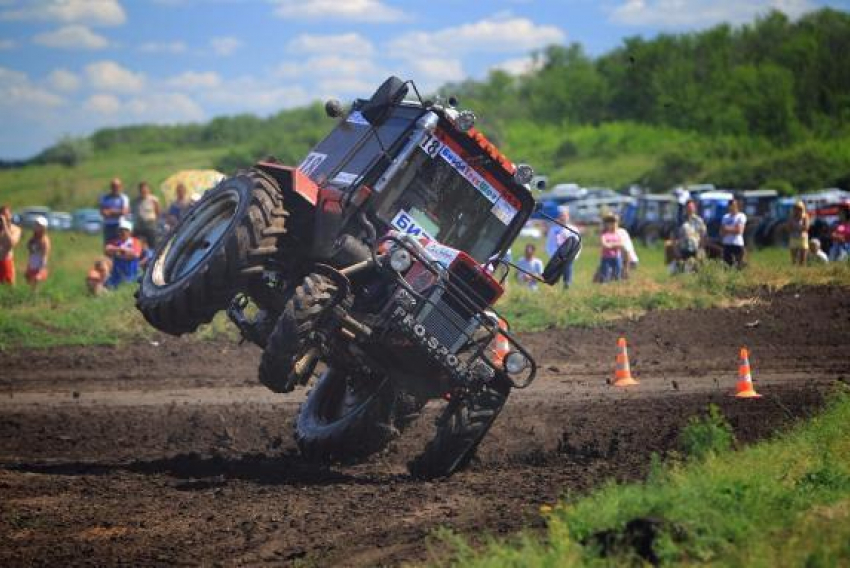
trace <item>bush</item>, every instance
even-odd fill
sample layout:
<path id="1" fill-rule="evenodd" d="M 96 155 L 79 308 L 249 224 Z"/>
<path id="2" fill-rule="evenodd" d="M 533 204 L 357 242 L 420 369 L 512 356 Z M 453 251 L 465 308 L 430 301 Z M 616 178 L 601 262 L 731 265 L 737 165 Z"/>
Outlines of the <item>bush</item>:
<path id="1" fill-rule="evenodd" d="M 680 434 L 680 445 L 684 454 L 691 459 L 701 460 L 710 455 L 716 455 L 730 449 L 734 441 L 734 435 L 731 427 L 716 405 L 712 404 L 708 408 L 708 414 L 704 417 L 692 417 L 687 425 Z"/>

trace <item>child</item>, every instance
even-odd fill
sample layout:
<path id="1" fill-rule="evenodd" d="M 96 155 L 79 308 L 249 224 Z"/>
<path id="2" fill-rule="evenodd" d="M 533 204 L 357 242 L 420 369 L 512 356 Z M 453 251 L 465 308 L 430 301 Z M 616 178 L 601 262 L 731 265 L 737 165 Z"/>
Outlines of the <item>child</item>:
<path id="1" fill-rule="evenodd" d="M 810 226 L 810 221 L 804 201 L 797 201 L 792 208 L 790 217 L 788 221 L 789 233 L 789 247 L 792 263 L 795 265 L 805 265 L 809 247 L 808 240 L 808 234 Z"/>
<path id="2" fill-rule="evenodd" d="M 603 225 L 602 232 L 600 236 L 601 246 L 601 258 L 599 270 L 599 279 L 602 283 L 620 279 L 622 271 L 622 265 L 623 259 L 622 254 L 623 246 L 622 239 L 618 231 L 618 220 L 615 214 L 608 214 L 603 217 Z"/>
<path id="3" fill-rule="evenodd" d="M 33 235 L 27 243 L 27 248 L 29 255 L 25 277 L 27 281 L 35 292 L 40 283 L 46 280 L 48 275 L 47 265 L 51 249 L 51 243 L 47 231 L 48 220 L 42 216 L 38 216 L 33 221 Z"/>
<path id="4" fill-rule="evenodd" d="M 809 241 L 809 255 L 807 261 L 809 265 L 816 264 L 821 264 L 828 263 L 829 259 L 825 252 L 821 251 L 821 244 L 819 239 L 815 238 L 811 238 Z"/>
<path id="5" fill-rule="evenodd" d="M 96 296 L 101 295 L 106 289 L 105 284 L 111 270 L 111 262 L 107 259 L 97 259 L 88 273 L 86 283 L 89 293 Z"/>

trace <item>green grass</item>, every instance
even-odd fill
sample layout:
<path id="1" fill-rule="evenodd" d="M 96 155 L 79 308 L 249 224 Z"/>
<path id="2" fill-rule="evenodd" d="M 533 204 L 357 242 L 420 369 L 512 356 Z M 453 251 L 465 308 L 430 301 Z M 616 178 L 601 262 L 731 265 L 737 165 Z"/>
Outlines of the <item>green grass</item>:
<path id="1" fill-rule="evenodd" d="M 663 265 L 663 249 L 637 246 L 642 265 L 629 281 L 600 285 L 591 282 L 599 257 L 595 236 L 588 233 L 584 250 L 577 262 L 573 286 L 566 292 L 559 286 L 529 291 L 509 278 L 507 293 L 496 307 L 518 332 L 577 325 L 596 325 L 613 319 L 638 316 L 650 310 L 705 307 L 730 305 L 747 297 L 754 288 L 828 284 L 850 285 L 850 264 L 799 269 L 790 266 L 785 249 L 767 249 L 750 254 L 751 267 L 742 272 L 729 271 L 719 264 L 710 263 L 697 275 L 670 276 Z M 23 281 L 26 254 L 22 243 L 16 257 L 19 284 L 15 287 L 0 287 L 0 349 L 62 345 L 112 344 L 150 336 L 153 332 L 134 307 L 132 286 L 126 285 L 114 293 L 101 297 L 88 297 L 84 284 L 85 276 L 95 259 L 102 254 L 100 236 L 52 232 L 53 249 L 48 280 L 34 294 Z M 195 335 L 200 338 L 235 337 L 235 332 L 223 315 L 219 316 Z M 515 243 L 513 254 L 518 259 L 527 240 Z"/>
<path id="2" fill-rule="evenodd" d="M 655 467 L 646 482 L 621 485 L 611 482 L 589 495 L 540 509 L 548 525 L 542 536 L 525 532 L 509 541 L 490 540 L 481 548 L 472 547 L 464 538 L 441 530 L 441 539 L 453 547 L 455 555 L 446 564 L 468 567 L 620 565 L 641 563 L 625 535 L 628 522 L 638 519 L 657 519 L 662 530 L 651 546 L 663 564 L 707 564 L 719 566 L 835 566 L 850 563 L 850 395 L 840 392 L 822 414 L 779 437 L 738 451 L 704 452 L 704 459 L 683 458 Z M 597 535 L 605 531 L 616 545 L 609 547 L 605 558 Z M 718 429 L 716 416 L 706 420 L 710 429 Z M 684 429 L 688 431 L 706 427 L 697 422 Z"/>

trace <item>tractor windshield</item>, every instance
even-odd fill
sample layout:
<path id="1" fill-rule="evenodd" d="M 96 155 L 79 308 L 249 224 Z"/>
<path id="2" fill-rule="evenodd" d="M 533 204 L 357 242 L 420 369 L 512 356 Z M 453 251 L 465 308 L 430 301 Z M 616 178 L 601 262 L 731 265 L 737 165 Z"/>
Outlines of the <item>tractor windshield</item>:
<path id="1" fill-rule="evenodd" d="M 424 236 L 456 249 L 461 250 L 483 263 L 496 253 L 515 218 L 519 222 L 520 201 L 501 184 L 471 167 L 461 150 L 446 137 L 427 135 L 410 159 L 409 165 L 383 190 L 377 214 L 397 230 L 416 236 Z"/>

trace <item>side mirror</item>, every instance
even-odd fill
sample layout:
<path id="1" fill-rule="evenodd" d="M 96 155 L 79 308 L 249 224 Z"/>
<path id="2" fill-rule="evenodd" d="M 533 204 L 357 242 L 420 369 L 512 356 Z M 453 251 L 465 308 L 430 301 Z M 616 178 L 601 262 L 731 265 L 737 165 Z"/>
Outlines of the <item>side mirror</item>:
<path id="1" fill-rule="evenodd" d="M 378 88 L 372 96 L 360 109 L 361 114 L 371 125 L 376 127 L 383 123 L 389 115 L 393 106 L 401 102 L 408 93 L 408 88 L 402 80 L 395 76 L 391 76 Z"/>
<path id="2" fill-rule="evenodd" d="M 557 250 L 548 262 L 542 274 L 542 278 L 547 284 L 552 285 L 556 284 L 563 273 L 565 267 L 576 259 L 581 250 L 581 242 L 580 238 L 573 234 L 569 234 L 566 240 Z"/>

